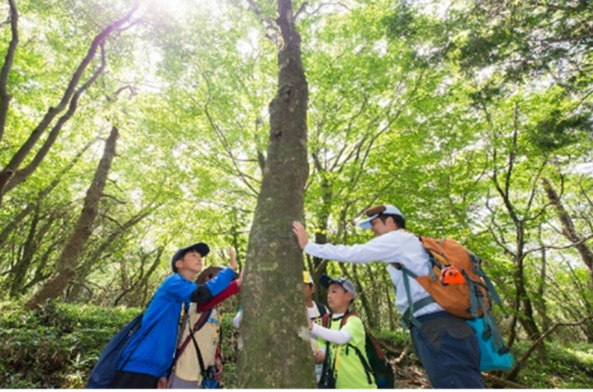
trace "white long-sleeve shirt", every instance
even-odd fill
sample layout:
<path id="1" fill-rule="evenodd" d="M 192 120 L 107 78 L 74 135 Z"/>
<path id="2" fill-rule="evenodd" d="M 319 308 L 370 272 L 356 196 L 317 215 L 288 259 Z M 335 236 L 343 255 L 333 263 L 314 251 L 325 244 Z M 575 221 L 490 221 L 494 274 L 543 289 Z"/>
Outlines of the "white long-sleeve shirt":
<path id="1" fill-rule="evenodd" d="M 403 273 L 390 264 L 392 263 L 400 263 L 418 276 L 428 275 L 430 266 L 429 257 L 416 235 L 401 229 L 389 232 L 375 238 L 364 244 L 358 244 L 350 246 L 346 245 L 318 244 L 309 242 L 304 249 L 306 253 L 316 257 L 344 262 L 364 264 L 376 261 L 388 263 L 387 270 L 396 289 L 396 306 L 402 315 L 410 307 L 404 284 Z M 430 295 L 424 288 L 412 278 L 410 278 L 410 290 L 413 303 Z M 414 313 L 415 317 L 444 310 L 440 305 L 433 303 L 422 308 Z"/>
<path id="2" fill-rule="evenodd" d="M 312 336 L 316 338 L 320 338 L 327 341 L 341 345 L 348 343 L 352 338 L 351 334 L 344 330 L 332 330 L 328 328 L 321 326 L 317 324 L 314 324 L 310 332 Z M 341 318 L 344 314 L 334 314 L 332 318 L 335 319 Z"/>

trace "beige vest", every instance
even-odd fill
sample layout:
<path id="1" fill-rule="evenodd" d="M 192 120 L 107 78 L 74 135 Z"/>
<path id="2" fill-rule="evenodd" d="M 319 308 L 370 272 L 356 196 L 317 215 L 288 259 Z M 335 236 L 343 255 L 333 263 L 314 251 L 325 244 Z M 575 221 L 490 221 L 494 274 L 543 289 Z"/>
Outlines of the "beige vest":
<path id="1" fill-rule="evenodd" d="M 199 331 L 193 333 L 200 350 L 204 363 L 205 368 L 215 365 L 215 359 L 216 349 L 219 343 L 219 336 L 221 317 L 217 310 L 213 309 L 208 319 Z M 182 337 L 180 342 L 184 342 L 189 336 L 189 342 L 185 349 L 177 361 L 175 372 L 176 376 L 187 381 L 196 381 L 199 385 L 202 381 L 200 365 L 194 344 L 190 336 L 187 324 L 182 333 Z M 188 311 L 189 325 L 193 327 L 202 314 L 196 312 L 196 303 L 191 303 Z"/>

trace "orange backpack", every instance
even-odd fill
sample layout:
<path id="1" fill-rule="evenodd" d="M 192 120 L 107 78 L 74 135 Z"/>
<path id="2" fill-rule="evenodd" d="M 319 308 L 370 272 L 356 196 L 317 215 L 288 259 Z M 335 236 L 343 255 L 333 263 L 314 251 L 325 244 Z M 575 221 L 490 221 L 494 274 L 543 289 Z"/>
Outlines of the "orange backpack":
<path id="1" fill-rule="evenodd" d="M 450 313 L 461 318 L 472 319 L 483 316 L 485 311 L 490 310 L 490 297 L 497 303 L 501 304 L 500 299 L 490 280 L 481 268 L 482 260 L 453 239 L 437 239 L 426 237 L 418 237 L 428 254 L 432 267 L 426 275 L 420 277 L 399 263 L 394 263 L 394 267 L 402 271 L 404 278 L 404 282 L 409 300 L 411 297 L 409 291 L 409 277 L 414 279 L 432 296 L 410 304 L 410 306 L 404 317 L 412 322 L 414 312 L 427 305 L 436 302 Z"/>
<path id="2" fill-rule="evenodd" d="M 399 263 L 394 263 L 394 267 L 403 272 L 404 285 L 410 306 L 402 317 L 405 326 L 412 324 L 418 327 L 422 324 L 413 316 L 415 312 L 423 307 L 436 302 L 448 312 L 458 317 L 473 320 L 480 318 L 485 324 L 487 329 L 486 334 L 492 337 L 495 346 L 502 351 L 507 351 L 490 309 L 492 300 L 502 306 L 502 302 L 492 283 L 482 269 L 482 260 L 453 239 L 437 239 L 419 236 L 419 240 L 429 256 L 431 267 L 426 275 L 420 277 Z M 431 295 L 412 303 L 409 281 L 410 278 L 414 279 Z"/>

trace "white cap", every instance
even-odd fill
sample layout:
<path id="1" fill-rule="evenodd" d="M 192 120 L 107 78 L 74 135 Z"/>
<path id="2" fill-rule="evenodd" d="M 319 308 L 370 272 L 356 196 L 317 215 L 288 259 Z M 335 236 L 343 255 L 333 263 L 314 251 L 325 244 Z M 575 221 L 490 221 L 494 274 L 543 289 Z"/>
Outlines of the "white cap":
<path id="1" fill-rule="evenodd" d="M 358 226 L 363 229 L 371 229 L 372 225 L 371 226 L 371 221 L 376 218 L 381 214 L 386 215 L 400 215 L 403 219 L 403 215 L 399 209 L 392 205 L 380 205 L 367 209 L 365 212 L 368 218 L 358 223 Z"/>

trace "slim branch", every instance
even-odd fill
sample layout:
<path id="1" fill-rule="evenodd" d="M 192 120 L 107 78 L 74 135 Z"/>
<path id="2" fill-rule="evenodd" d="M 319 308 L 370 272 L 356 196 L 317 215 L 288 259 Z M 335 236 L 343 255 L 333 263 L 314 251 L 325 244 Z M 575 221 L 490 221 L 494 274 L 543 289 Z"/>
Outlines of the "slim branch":
<path id="1" fill-rule="evenodd" d="M 537 347 L 553 332 L 559 327 L 564 326 L 579 326 L 583 324 L 587 321 L 593 319 L 593 315 L 584 318 L 578 322 L 568 323 L 556 323 L 549 329 L 540 336 L 524 354 L 511 371 L 508 377 L 509 380 L 514 380 L 518 374 L 520 370 L 524 367 L 525 363 L 530 356 Z"/>
<path id="2" fill-rule="evenodd" d="M 299 15 L 303 12 L 307 14 L 308 15 L 313 15 L 320 11 L 321 8 L 327 6 L 339 6 L 347 10 L 348 11 L 350 11 L 350 8 L 346 5 L 340 2 L 333 2 L 321 3 L 316 9 L 311 12 L 306 12 L 306 7 L 310 5 L 307 1 L 301 5 L 301 6 L 295 15 L 295 20 L 297 19 Z"/>
<path id="3" fill-rule="evenodd" d="M 253 0 L 247 0 L 251 9 L 253 10 L 256 15 L 260 20 L 264 26 L 266 30 L 266 37 L 276 44 L 279 48 L 282 44 L 282 38 L 281 34 L 280 29 L 276 23 L 270 18 L 266 17 L 261 9 L 257 3 Z"/>

